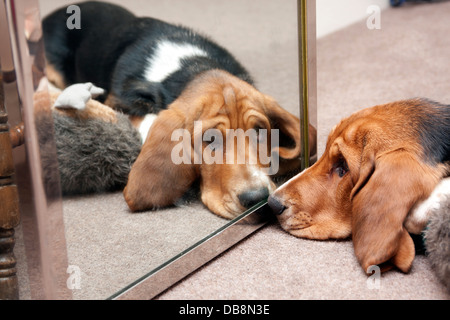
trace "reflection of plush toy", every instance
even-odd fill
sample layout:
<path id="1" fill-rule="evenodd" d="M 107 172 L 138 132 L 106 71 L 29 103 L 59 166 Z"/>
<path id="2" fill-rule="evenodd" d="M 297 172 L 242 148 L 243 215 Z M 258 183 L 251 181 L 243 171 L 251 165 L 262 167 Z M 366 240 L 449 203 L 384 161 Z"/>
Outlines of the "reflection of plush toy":
<path id="1" fill-rule="evenodd" d="M 440 280 L 447 288 L 450 293 L 450 178 L 446 178 L 444 182 L 446 185 L 445 191 L 440 194 L 440 197 L 433 208 L 429 222 L 424 234 L 426 253 L 433 269 Z"/>
<path id="2" fill-rule="evenodd" d="M 95 86 L 91 83 L 82 83 L 78 84 L 75 84 L 65 89 L 57 98 L 53 107 L 62 109 L 65 108 L 71 109 L 84 110 L 88 101 L 104 93 L 104 90 Z"/>
<path id="3" fill-rule="evenodd" d="M 50 93 L 50 101 L 46 92 L 36 94 L 34 98 L 37 127 L 40 139 L 41 151 L 45 178 L 50 180 L 53 160 L 47 157 L 52 153 L 46 153 L 45 150 L 53 147 L 51 141 L 46 141 L 46 132 L 53 126 L 39 110 L 52 108 L 52 113 L 57 157 L 60 175 L 61 186 L 63 194 L 78 194 L 116 190 L 125 186 L 131 166 L 139 154 L 141 146 L 140 135 L 132 126 L 127 116 L 116 112 L 112 109 L 90 98 L 100 94 L 104 91 L 89 83 L 72 85 L 61 92 Z M 46 185 L 51 185 L 52 181 L 46 181 Z"/>

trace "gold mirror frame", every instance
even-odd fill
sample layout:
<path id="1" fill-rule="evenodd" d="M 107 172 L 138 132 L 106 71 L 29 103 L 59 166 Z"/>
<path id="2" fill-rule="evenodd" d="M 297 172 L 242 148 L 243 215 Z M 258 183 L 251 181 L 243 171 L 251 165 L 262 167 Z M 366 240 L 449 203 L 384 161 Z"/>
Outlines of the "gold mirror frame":
<path id="1" fill-rule="evenodd" d="M 15 170 L 15 180 L 19 194 L 21 221 L 26 252 L 29 280 L 32 299 L 72 299 L 72 293 L 67 287 L 67 270 L 68 264 L 60 189 L 60 185 L 55 185 L 51 188 L 43 185 L 39 140 L 34 121 L 33 94 L 39 90 L 46 90 L 39 87 L 39 73 L 43 71 L 36 67 L 36 62 L 43 58 L 42 34 L 41 30 L 38 0 L 0 0 L 0 61 L 9 126 L 23 122 L 25 127 L 25 144 L 13 150 L 13 155 Z M 111 299 L 151 299 L 249 235 L 267 223 L 272 216 L 265 201 L 255 206 L 160 266 L 108 298 Z M 315 161 L 309 155 L 308 125 L 311 121 L 315 126 L 316 98 L 315 22 L 316 21 L 315 0 L 298 0 L 297 5 L 298 11 L 300 95 L 300 111 L 302 139 L 302 170 Z M 249 219 L 256 222 L 248 223 Z"/>

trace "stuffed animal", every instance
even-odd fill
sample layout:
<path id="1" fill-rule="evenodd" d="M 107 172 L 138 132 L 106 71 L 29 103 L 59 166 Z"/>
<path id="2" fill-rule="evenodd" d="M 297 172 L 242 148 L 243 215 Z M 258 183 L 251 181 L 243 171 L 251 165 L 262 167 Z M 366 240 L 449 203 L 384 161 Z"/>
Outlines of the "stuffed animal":
<path id="1" fill-rule="evenodd" d="M 49 94 L 45 91 L 36 93 L 34 98 L 36 122 L 41 150 L 41 155 L 44 173 L 45 185 L 50 186 L 55 182 L 53 172 L 55 164 L 53 157 L 54 152 L 46 152 L 55 147 L 49 137 L 55 136 L 57 160 L 61 187 L 63 195 L 81 194 L 119 190 L 127 184 L 128 174 L 141 149 L 141 139 L 139 133 L 134 128 L 126 115 L 117 112 L 92 98 L 103 93 L 102 89 L 96 87 L 90 83 L 76 84 L 67 88 L 63 92 L 54 91 Z M 52 119 L 41 111 L 51 109 Z M 55 127 L 53 136 L 46 134 Z"/>
<path id="2" fill-rule="evenodd" d="M 104 90 L 95 86 L 91 83 L 78 83 L 70 86 L 63 91 L 58 96 L 53 106 L 55 108 L 65 109 L 63 108 L 82 110 L 86 109 L 86 104 L 92 99 L 104 93 Z"/>

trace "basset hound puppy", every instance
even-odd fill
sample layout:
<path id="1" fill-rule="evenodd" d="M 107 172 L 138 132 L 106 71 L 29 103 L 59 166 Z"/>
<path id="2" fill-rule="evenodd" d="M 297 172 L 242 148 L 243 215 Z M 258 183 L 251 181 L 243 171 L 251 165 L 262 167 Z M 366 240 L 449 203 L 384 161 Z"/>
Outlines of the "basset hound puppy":
<path id="1" fill-rule="evenodd" d="M 193 81 L 178 99 L 165 110 L 160 113 L 152 125 L 147 138 L 139 155 L 130 172 L 128 183 L 124 191 L 125 198 L 132 211 L 136 211 L 172 204 L 181 197 L 195 180 L 200 179 L 201 201 L 213 212 L 225 218 L 234 218 L 246 209 L 267 198 L 276 187 L 268 174 L 267 167 L 248 145 L 249 141 L 242 145 L 228 132 L 245 131 L 263 127 L 269 135 L 259 140 L 259 149 L 265 143 L 265 150 L 277 149 L 276 154 L 280 160 L 278 174 L 284 174 L 297 168 L 300 151 L 300 136 L 298 120 L 279 106 L 272 98 L 259 92 L 247 83 L 222 71 L 215 70 L 204 73 Z M 178 163 L 170 160 L 179 141 L 171 139 L 171 133 L 182 128 L 188 137 L 184 142 L 186 149 L 190 155 L 186 162 Z M 199 148 L 194 148 L 197 135 L 205 136 L 209 129 L 215 129 L 222 143 L 217 144 L 211 150 L 212 143 L 200 139 Z M 280 139 L 292 143 L 273 146 L 270 133 L 273 129 L 281 131 Z M 211 153 L 220 153 L 221 162 L 208 162 L 207 156 Z M 195 122 L 202 124 L 200 131 L 196 132 Z M 201 154 L 198 163 L 193 159 L 197 152 Z M 243 162 L 235 161 L 241 153 Z M 314 142 L 314 138 L 311 134 L 311 146 Z M 232 153 L 231 162 L 226 161 Z M 252 156 L 255 161 L 251 162 Z"/>
<path id="2" fill-rule="evenodd" d="M 201 200 L 211 211 L 225 218 L 233 218 L 248 208 L 266 199 L 275 188 L 272 174 L 281 175 L 298 168 L 301 148 L 299 119 L 280 107 L 274 99 L 257 90 L 249 73 L 227 50 L 193 30 L 154 19 L 137 17 L 124 8 L 106 3 L 92 1 L 77 4 L 81 13 L 81 28 L 68 29 L 66 8 L 62 8 L 47 16 L 42 23 L 48 64 L 47 77 L 60 88 L 76 83 L 91 83 L 105 90 L 105 94 L 97 99 L 114 109 L 127 114 L 142 136 L 142 149 L 130 172 L 123 196 L 132 212 L 174 205 L 196 180 L 200 182 Z M 316 129 L 310 125 L 310 155 L 314 157 Z M 263 159 L 257 150 L 265 150 L 270 159 Z M 241 132 L 245 137 L 239 139 Z"/>
<path id="3" fill-rule="evenodd" d="M 409 272 L 415 255 L 415 248 L 410 233 L 419 235 L 426 226 L 431 208 L 435 204 L 435 194 L 450 194 L 449 182 L 450 156 L 450 106 L 423 99 L 411 99 L 368 108 L 358 112 L 343 120 L 331 130 L 324 153 L 316 163 L 281 186 L 269 198 L 268 203 L 275 213 L 282 228 L 294 236 L 311 239 L 331 239 L 352 238 L 355 254 L 364 271 L 371 274 L 369 267 L 376 265 L 383 271 L 394 266 L 404 272 Z"/>

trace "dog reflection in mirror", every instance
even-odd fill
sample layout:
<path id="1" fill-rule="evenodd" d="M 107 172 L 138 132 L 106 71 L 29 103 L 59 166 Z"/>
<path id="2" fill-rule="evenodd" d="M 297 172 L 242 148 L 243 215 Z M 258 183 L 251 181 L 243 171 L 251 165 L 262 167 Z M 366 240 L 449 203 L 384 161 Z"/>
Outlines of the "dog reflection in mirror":
<path id="1" fill-rule="evenodd" d="M 266 139 L 258 138 L 258 147 L 264 147 L 268 154 L 276 156 L 270 161 L 279 161 L 279 175 L 298 169 L 301 144 L 298 118 L 281 108 L 275 100 L 257 90 L 249 73 L 228 51 L 214 42 L 192 30 L 151 18 L 139 18 L 122 7 L 102 2 L 85 2 L 77 4 L 81 13 L 81 28 L 66 28 L 66 8 L 59 9 L 44 19 L 43 26 L 46 54 L 48 65 L 47 75 L 53 83 L 62 88 L 75 83 L 90 82 L 105 90 L 105 94 L 98 98 L 101 102 L 128 115 L 132 123 L 142 135 L 142 149 L 130 172 L 123 196 L 132 212 L 140 211 L 173 205 L 195 182 L 199 182 L 202 202 L 213 212 L 225 218 L 233 218 L 267 197 L 276 188 L 273 180 L 266 170 L 269 165 L 254 154 L 247 140 L 239 145 L 227 139 L 227 130 L 257 131 L 264 130 L 269 133 Z M 210 129 L 221 133 L 223 145 L 220 150 L 213 144 L 203 140 L 200 147 L 195 147 L 194 122 L 201 122 L 203 134 Z M 192 139 L 192 144 L 183 142 L 184 157 L 195 157 L 190 161 L 173 161 L 173 152 L 179 142 L 172 139 L 174 131 L 185 130 Z M 315 150 L 315 129 L 310 125 L 309 135 L 311 150 Z M 270 135 L 275 129 L 280 139 L 277 146 L 273 145 Z M 194 159 L 198 154 L 212 156 L 216 161 Z M 229 160 L 242 157 L 242 161 L 217 161 L 220 155 Z"/>

